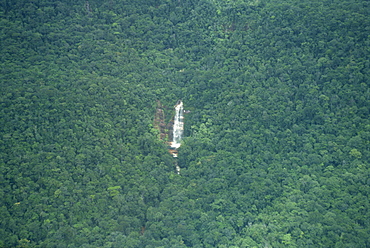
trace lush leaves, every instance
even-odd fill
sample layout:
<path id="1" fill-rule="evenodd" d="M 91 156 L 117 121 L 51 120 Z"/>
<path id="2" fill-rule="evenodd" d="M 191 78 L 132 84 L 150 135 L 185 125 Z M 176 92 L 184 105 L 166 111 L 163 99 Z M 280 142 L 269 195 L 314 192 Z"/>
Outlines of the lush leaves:
<path id="1" fill-rule="evenodd" d="M 220 1 L 92 1 L 64 1 L 6 1 L 0 5 L 0 64 L 1 103 L 0 134 L 0 215 L 0 247 L 369 247 L 369 140 L 370 136 L 369 109 L 369 2 L 357 1 Z M 152 125 L 157 99 L 164 105 L 166 123 L 172 118 L 172 106 L 181 98 L 190 112 L 185 118 L 185 136 L 176 161 L 167 151 Z M 176 175 L 175 164 L 181 166 L 181 175 Z"/>

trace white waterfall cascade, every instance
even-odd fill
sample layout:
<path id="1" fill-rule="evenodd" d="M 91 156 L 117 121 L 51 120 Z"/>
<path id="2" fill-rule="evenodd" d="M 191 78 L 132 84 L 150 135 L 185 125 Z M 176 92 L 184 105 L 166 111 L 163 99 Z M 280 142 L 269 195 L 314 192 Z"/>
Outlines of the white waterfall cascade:
<path id="1" fill-rule="evenodd" d="M 183 103 L 180 99 L 175 106 L 175 113 L 173 125 L 173 132 L 172 143 L 171 141 L 169 145 L 170 147 L 170 153 L 174 156 L 172 157 L 177 157 L 178 153 L 177 154 L 177 150 L 181 145 L 181 140 L 183 135 L 184 127 L 184 114 Z M 181 168 L 178 165 L 176 160 L 175 165 L 176 163 L 176 168 L 177 174 L 181 174 L 180 173 Z"/>
<path id="2" fill-rule="evenodd" d="M 174 119 L 173 130 L 173 139 L 171 143 L 170 144 L 171 148 L 176 149 L 177 149 L 181 146 L 181 142 L 180 144 L 183 134 L 184 128 L 184 124 L 183 120 L 184 118 L 183 113 L 184 115 L 183 104 L 183 103 L 180 99 L 177 104 L 175 106 L 175 111 L 176 111 Z"/>

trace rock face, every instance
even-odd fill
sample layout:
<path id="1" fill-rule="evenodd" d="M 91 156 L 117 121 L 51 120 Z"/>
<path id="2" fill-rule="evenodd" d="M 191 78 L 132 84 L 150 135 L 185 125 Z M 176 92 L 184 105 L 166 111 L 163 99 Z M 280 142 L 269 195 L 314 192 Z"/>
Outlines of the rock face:
<path id="1" fill-rule="evenodd" d="M 168 135 L 167 126 L 165 123 L 165 116 L 164 112 L 163 107 L 160 101 L 157 101 L 156 114 L 155 112 L 154 122 L 153 124 L 154 128 L 158 130 L 160 134 L 160 139 L 165 141 L 168 140 Z"/>
<path id="2" fill-rule="evenodd" d="M 183 136 L 184 126 L 184 114 L 183 103 L 180 99 L 175 106 L 175 113 L 174 118 L 171 118 L 171 120 L 167 125 L 165 122 L 165 117 L 164 108 L 160 101 L 157 101 L 157 105 L 154 120 L 153 126 L 159 131 L 159 138 L 167 143 L 169 148 L 169 152 L 176 158 L 178 153 L 177 150 L 181 144 L 181 140 Z"/>

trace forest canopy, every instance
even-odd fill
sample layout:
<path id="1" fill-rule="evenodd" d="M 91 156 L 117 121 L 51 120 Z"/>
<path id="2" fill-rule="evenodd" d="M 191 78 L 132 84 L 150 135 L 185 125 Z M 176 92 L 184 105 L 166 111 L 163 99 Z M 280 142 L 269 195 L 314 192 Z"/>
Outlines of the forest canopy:
<path id="1" fill-rule="evenodd" d="M 34 0 L 30 1 L 6 0 L 0 4 L 0 247 L 103 247 L 107 248 L 122 247 L 205 247 L 370 247 L 370 205 L 369 201 L 370 183 L 370 49 L 370 2 L 365 0 L 140 0 L 110 1 Z M 180 98 L 189 113 L 185 115 L 184 137 L 176 159 L 169 153 L 166 144 L 153 124 L 158 101 L 162 103 L 166 123 L 170 123 L 174 113 L 173 107 Z M 181 174 L 176 174 L 176 165 L 181 168 Z"/>

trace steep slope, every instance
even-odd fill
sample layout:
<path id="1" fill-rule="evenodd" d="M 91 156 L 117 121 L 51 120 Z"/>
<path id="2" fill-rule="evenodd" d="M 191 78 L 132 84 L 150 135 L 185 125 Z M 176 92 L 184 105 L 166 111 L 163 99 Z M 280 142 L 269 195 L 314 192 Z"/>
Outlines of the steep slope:
<path id="1" fill-rule="evenodd" d="M 369 1 L 262 1 L 183 0 L 179 1 L 37 1 L 27 2 L 15 0 L 2 2 L 0 16 L 0 84 L 1 88 L 0 149 L 0 214 L 0 247 L 369 247 L 369 140 L 370 136 L 369 105 Z M 176 175 L 174 159 L 158 136 L 153 120 L 158 99 L 166 108 L 171 108 L 182 98 L 191 112 L 187 115 L 183 142 L 178 151 L 178 164 L 181 168 L 181 175 Z"/>

